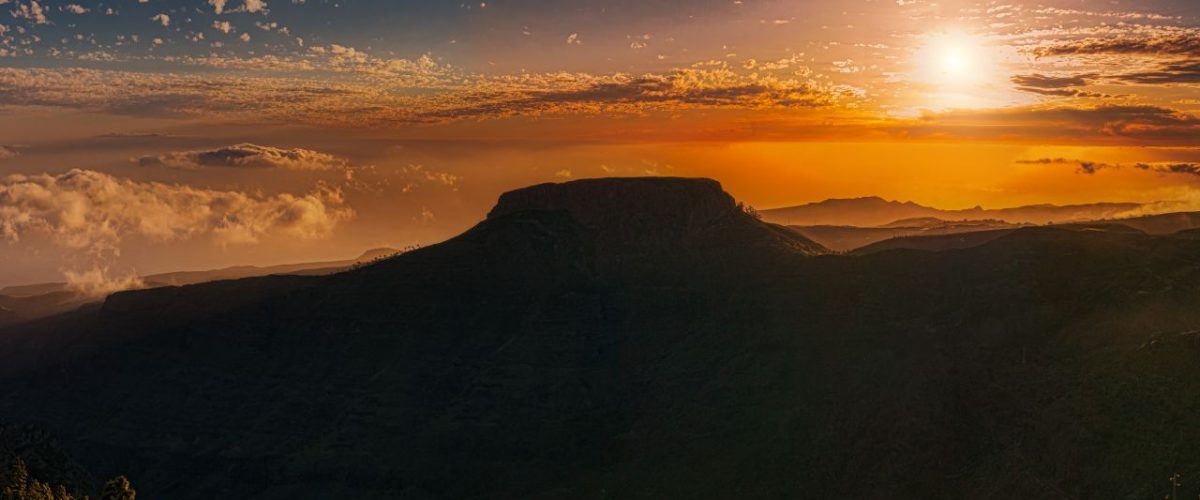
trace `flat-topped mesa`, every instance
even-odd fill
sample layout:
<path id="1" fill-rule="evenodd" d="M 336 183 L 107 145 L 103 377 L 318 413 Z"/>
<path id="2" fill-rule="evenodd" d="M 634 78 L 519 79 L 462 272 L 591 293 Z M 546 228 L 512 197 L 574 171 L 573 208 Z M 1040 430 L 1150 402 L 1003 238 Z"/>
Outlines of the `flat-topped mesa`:
<path id="1" fill-rule="evenodd" d="M 729 194 L 725 193 L 718 182 L 710 179 L 648 177 L 644 178 L 614 178 L 590 179 L 559 183 L 541 184 L 504 193 L 489 214 L 489 219 L 525 210 L 568 211 L 580 224 L 590 228 L 600 228 L 611 225 L 624 225 L 630 216 L 637 216 L 641 220 L 686 227 L 690 224 L 698 224 L 720 219 L 738 211 L 737 204 Z"/>
<path id="2" fill-rule="evenodd" d="M 643 177 L 591 179 L 534 186 L 504 193 L 488 216 L 489 221 L 526 211 L 564 211 L 595 238 L 597 251 L 605 258 L 614 258 L 621 254 L 631 259 L 669 253 L 684 256 L 734 252 L 752 248 L 794 252 L 810 255 L 827 253 L 823 247 L 789 230 L 761 222 L 749 214 L 715 180 L 698 178 Z"/>

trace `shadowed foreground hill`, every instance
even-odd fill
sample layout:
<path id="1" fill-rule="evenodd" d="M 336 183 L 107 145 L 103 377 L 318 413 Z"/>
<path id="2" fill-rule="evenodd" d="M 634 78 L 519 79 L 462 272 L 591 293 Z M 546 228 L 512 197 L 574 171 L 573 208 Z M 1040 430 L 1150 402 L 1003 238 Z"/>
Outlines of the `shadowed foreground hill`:
<path id="1" fill-rule="evenodd" d="M 818 245 L 747 215 L 712 180 L 616 179 L 539 186 L 506 194 L 486 220 L 455 239 L 351 272 L 325 277 L 273 277 L 117 294 L 97 311 L 84 311 L 0 335 L 0 414 L 5 421 L 39 424 L 99 477 L 126 473 L 146 498 L 932 498 L 1161 498 L 1170 473 L 1199 478 L 1200 344 L 1200 241 L 1139 233 L 1023 228 L 970 248 L 939 252 L 885 251 L 866 256 L 823 256 Z M 1192 497 L 1200 481 L 1183 482 Z"/>
<path id="2" fill-rule="evenodd" d="M 350 260 L 278 265 L 265 267 L 249 266 L 239 266 L 206 271 L 189 271 L 155 274 L 139 278 L 143 288 L 189 285 L 221 280 L 228 280 L 271 275 L 326 275 L 344 271 L 352 267 L 373 262 L 397 254 L 397 249 L 380 248 L 367 251 L 356 259 Z M 104 297 L 86 293 L 71 288 L 65 283 L 44 283 L 29 285 L 0 288 L 0 327 L 24 321 L 29 321 L 63 313 L 103 301 Z"/>

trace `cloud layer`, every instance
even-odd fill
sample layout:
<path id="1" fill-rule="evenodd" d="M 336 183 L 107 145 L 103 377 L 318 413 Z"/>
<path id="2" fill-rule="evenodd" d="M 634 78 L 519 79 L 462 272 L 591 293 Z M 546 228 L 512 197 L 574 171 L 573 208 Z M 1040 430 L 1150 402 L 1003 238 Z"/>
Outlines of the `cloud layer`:
<path id="1" fill-rule="evenodd" d="M 14 242 L 31 233 L 45 234 L 62 247 L 104 255 L 119 254 L 122 240 L 132 235 L 162 241 L 204 237 L 220 245 L 252 243 L 269 234 L 306 239 L 324 238 L 330 235 L 338 224 L 354 216 L 337 192 L 322 188 L 303 195 L 281 194 L 273 196 L 252 195 L 240 192 L 199 189 L 185 186 L 124 180 L 96 171 L 75 169 L 59 175 L 13 175 L 0 180 L 0 237 Z"/>

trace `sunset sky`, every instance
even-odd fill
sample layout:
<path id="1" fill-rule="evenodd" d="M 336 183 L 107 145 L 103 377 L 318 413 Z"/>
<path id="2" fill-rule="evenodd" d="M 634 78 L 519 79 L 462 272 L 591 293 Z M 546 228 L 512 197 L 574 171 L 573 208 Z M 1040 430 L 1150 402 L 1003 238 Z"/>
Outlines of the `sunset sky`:
<path id="1" fill-rule="evenodd" d="M 876 195 L 946 208 L 1110 201 L 1200 201 L 1200 4 L 1195 0 L 1100 1 L 814 0 L 502 0 L 475 2 L 389 0 L 126 0 L 98 2 L 0 0 L 0 255 L 0 285 L 71 279 L 101 279 L 174 270 L 347 258 L 373 247 L 436 243 L 479 221 L 501 192 L 529 184 L 598 176 L 667 175 L 714 177 L 738 198 L 763 209 L 831 198 Z"/>

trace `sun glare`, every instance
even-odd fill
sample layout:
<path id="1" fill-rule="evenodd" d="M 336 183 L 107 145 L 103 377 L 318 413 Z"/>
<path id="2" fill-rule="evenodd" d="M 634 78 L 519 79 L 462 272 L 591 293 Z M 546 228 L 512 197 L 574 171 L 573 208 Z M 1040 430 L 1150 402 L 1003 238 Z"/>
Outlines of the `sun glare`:
<path id="1" fill-rule="evenodd" d="M 923 36 L 911 62 L 913 70 L 910 74 L 911 81 L 925 89 L 924 107 L 935 109 L 994 106 L 995 93 L 989 87 L 996 82 L 999 74 L 999 57 L 984 38 L 961 31 L 932 32 Z"/>
<path id="2" fill-rule="evenodd" d="M 944 72 L 948 78 L 961 78 L 967 75 L 970 65 L 970 61 L 959 47 L 947 47 L 945 51 L 943 63 L 944 65 Z"/>

